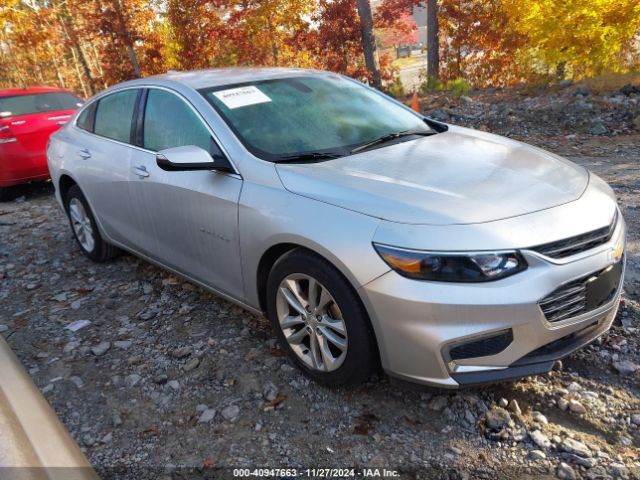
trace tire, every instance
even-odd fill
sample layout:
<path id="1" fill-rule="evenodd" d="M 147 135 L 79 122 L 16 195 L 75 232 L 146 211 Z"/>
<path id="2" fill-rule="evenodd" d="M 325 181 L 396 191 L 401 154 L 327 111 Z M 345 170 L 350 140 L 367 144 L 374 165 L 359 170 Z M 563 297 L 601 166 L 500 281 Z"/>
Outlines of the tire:
<path id="1" fill-rule="evenodd" d="M 331 386 L 359 384 L 367 380 L 373 372 L 377 370 L 379 361 L 375 337 L 366 312 L 352 286 L 335 267 L 321 257 L 301 249 L 296 249 L 281 257 L 272 268 L 267 283 L 267 313 L 282 349 L 286 352 L 295 365 L 313 380 Z M 315 295 L 308 294 L 311 289 L 315 290 Z"/>
<path id="2" fill-rule="evenodd" d="M 111 259 L 115 257 L 120 253 L 119 249 L 103 240 L 99 232 L 94 216 L 84 195 L 81 190 L 76 184 L 70 187 L 64 200 L 65 208 L 73 235 L 81 250 L 87 257 L 95 262 L 103 262 Z"/>
<path id="3" fill-rule="evenodd" d="M 13 199 L 12 190 L 8 187 L 0 187 L 0 202 L 5 202 L 9 201 Z"/>

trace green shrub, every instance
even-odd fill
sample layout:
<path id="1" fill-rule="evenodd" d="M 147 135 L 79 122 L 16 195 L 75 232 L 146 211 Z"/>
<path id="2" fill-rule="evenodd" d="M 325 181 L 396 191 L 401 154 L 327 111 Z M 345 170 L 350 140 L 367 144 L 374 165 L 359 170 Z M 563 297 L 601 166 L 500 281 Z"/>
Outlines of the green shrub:
<path id="1" fill-rule="evenodd" d="M 451 91 L 455 96 L 460 97 L 468 95 L 472 91 L 472 87 L 463 77 L 459 77 L 454 80 L 449 81 L 447 85 L 447 89 Z"/>
<path id="2" fill-rule="evenodd" d="M 399 76 L 396 76 L 392 84 L 388 86 L 388 91 L 389 95 L 393 96 L 394 98 L 399 99 L 406 97 L 405 89 Z"/>
<path id="3" fill-rule="evenodd" d="M 422 94 L 427 94 L 431 92 L 443 90 L 443 84 L 438 78 L 428 75 L 426 70 L 422 69 L 419 74 L 419 77 L 421 81 L 421 84 L 418 91 Z"/>

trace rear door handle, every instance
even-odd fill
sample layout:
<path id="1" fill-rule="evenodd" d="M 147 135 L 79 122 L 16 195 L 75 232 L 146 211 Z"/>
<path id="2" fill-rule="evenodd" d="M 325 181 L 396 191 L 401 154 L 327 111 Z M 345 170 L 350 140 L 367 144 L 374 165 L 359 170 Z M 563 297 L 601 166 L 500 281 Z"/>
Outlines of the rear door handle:
<path id="1" fill-rule="evenodd" d="M 86 148 L 84 148 L 78 151 L 78 155 L 83 159 L 86 160 L 92 157 L 91 152 Z"/>
<path id="2" fill-rule="evenodd" d="M 149 177 L 149 173 L 144 165 L 140 165 L 140 166 L 133 167 L 133 172 L 141 179 L 148 177 Z"/>

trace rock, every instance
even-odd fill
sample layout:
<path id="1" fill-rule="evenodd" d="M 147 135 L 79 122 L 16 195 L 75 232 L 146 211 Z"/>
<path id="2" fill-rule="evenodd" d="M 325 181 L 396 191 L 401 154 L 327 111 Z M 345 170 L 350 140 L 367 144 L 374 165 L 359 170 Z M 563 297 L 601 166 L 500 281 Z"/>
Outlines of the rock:
<path id="1" fill-rule="evenodd" d="M 569 402 L 568 400 L 564 398 L 560 398 L 557 403 L 559 408 L 564 411 L 566 411 L 567 410 L 569 406 Z"/>
<path id="2" fill-rule="evenodd" d="M 603 123 L 599 122 L 597 122 L 590 130 L 590 134 L 593 135 L 604 135 L 608 133 L 609 132 L 607 128 L 605 127 Z"/>
<path id="3" fill-rule="evenodd" d="M 587 96 L 591 94 L 589 87 L 585 85 L 579 85 L 576 90 L 576 95 L 581 96 Z"/>
<path id="4" fill-rule="evenodd" d="M 191 355 L 191 348 L 187 346 L 183 347 L 181 347 L 176 349 L 171 352 L 171 356 L 174 358 L 179 359 L 185 358 L 190 355 Z"/>
<path id="5" fill-rule="evenodd" d="M 87 434 L 82 437 L 82 441 L 85 446 L 90 447 L 95 443 L 95 441 L 94 437 L 89 434 Z"/>
<path id="6" fill-rule="evenodd" d="M 498 403 L 498 405 L 502 408 L 507 408 L 507 407 L 509 403 L 507 399 L 505 398 L 501 398 Z"/>
<path id="7" fill-rule="evenodd" d="M 631 418 L 631 423 L 635 425 L 640 426 L 640 414 L 632 414 L 630 418 Z"/>
<path id="8" fill-rule="evenodd" d="M 83 381 L 80 377 L 76 376 L 73 376 L 69 377 L 69 379 L 78 389 L 82 388 L 84 386 L 84 382 Z"/>
<path id="9" fill-rule="evenodd" d="M 629 360 L 624 360 L 619 362 L 615 362 L 613 365 L 616 370 L 622 375 L 630 375 L 636 372 L 640 367 L 636 364 Z"/>
<path id="10" fill-rule="evenodd" d="M 538 461 L 541 460 L 546 459 L 546 455 L 543 451 L 539 450 L 531 450 L 528 455 L 529 458 L 534 461 Z"/>
<path id="11" fill-rule="evenodd" d="M 276 399 L 277 398 L 278 390 L 276 386 L 271 382 L 267 382 L 264 387 L 263 390 L 263 398 L 268 401 L 272 401 Z"/>
<path id="12" fill-rule="evenodd" d="M 187 362 L 183 367 L 183 371 L 187 372 L 191 371 L 198 367 L 200 363 L 200 359 L 196 357 Z"/>
<path id="13" fill-rule="evenodd" d="M 168 381 L 168 377 L 166 374 L 162 373 L 157 375 L 153 378 L 154 383 L 161 385 L 164 384 Z"/>
<path id="14" fill-rule="evenodd" d="M 119 426 L 122 425 L 123 422 L 119 413 L 116 412 L 113 416 L 113 420 L 112 420 L 114 428 Z"/>
<path id="15" fill-rule="evenodd" d="M 132 346 L 132 341 L 126 340 L 122 341 L 116 341 L 114 342 L 114 346 L 121 349 L 127 349 Z"/>
<path id="16" fill-rule="evenodd" d="M 614 463 L 609 466 L 609 471 L 612 477 L 616 479 L 620 478 L 625 479 L 629 478 L 629 471 L 627 467 L 623 464 L 619 463 Z"/>
<path id="17" fill-rule="evenodd" d="M 207 423 L 211 422 L 214 418 L 216 414 L 216 410 L 208 408 L 203 411 L 198 420 L 198 423 Z"/>
<path id="18" fill-rule="evenodd" d="M 136 374 L 131 374 L 126 377 L 125 381 L 127 385 L 127 386 L 132 387 L 136 386 L 140 381 L 142 378 L 140 375 Z"/>
<path id="19" fill-rule="evenodd" d="M 621 93 L 627 96 L 629 96 L 633 94 L 640 94 L 640 86 L 635 86 L 630 84 L 626 84 L 628 85 L 623 86 L 620 90 Z"/>
<path id="20" fill-rule="evenodd" d="M 111 432 L 108 432 L 108 433 L 104 435 L 100 441 L 100 442 L 104 444 L 108 444 L 112 442 L 113 436 Z"/>
<path id="21" fill-rule="evenodd" d="M 176 380 L 171 380 L 167 382 L 167 385 L 174 390 L 178 390 L 180 387 L 179 382 Z"/>
<path id="22" fill-rule="evenodd" d="M 576 477 L 574 470 L 567 463 L 561 462 L 558 466 L 556 472 L 556 476 L 561 479 L 574 480 Z"/>
<path id="23" fill-rule="evenodd" d="M 240 410 L 238 406 L 234 405 L 230 405 L 230 406 L 224 408 L 221 412 L 222 415 L 225 420 L 233 421 L 234 420 L 239 416 Z"/>
<path id="24" fill-rule="evenodd" d="M 439 396 L 436 396 L 430 401 L 429 406 L 430 409 L 436 411 L 441 411 L 445 409 L 448 404 L 449 403 L 447 397 L 442 395 L 437 395 Z"/>
<path id="25" fill-rule="evenodd" d="M 575 413 L 582 414 L 586 413 L 586 408 L 579 401 L 572 399 L 570 400 L 569 401 L 569 407 L 570 411 Z"/>
<path id="26" fill-rule="evenodd" d="M 588 447 L 584 444 L 576 440 L 569 438 L 565 438 L 559 445 L 560 450 L 577 455 L 581 457 L 591 457 L 592 455 Z"/>
<path id="27" fill-rule="evenodd" d="M 111 343 L 106 341 L 102 342 L 95 346 L 91 348 L 91 352 L 96 356 L 101 356 L 105 354 L 110 348 L 111 347 Z"/>
<path id="28" fill-rule="evenodd" d="M 528 433 L 531 439 L 539 448 L 546 449 L 551 446 L 551 442 L 540 430 L 536 430 Z"/>
<path id="29" fill-rule="evenodd" d="M 586 458 L 570 453 L 561 453 L 561 457 L 571 463 L 579 465 L 584 467 L 588 469 L 593 467 L 597 464 L 597 460 L 594 458 Z"/>
<path id="30" fill-rule="evenodd" d="M 581 391 L 582 389 L 581 385 L 576 382 L 572 382 L 567 388 L 568 391 L 571 392 L 575 393 Z"/>
<path id="31" fill-rule="evenodd" d="M 522 413 L 518 403 L 515 399 L 513 399 L 509 402 L 508 406 L 508 410 L 517 415 L 519 415 Z"/>
<path id="32" fill-rule="evenodd" d="M 503 428 L 509 425 L 512 421 L 510 414 L 504 409 L 500 407 L 496 407 L 485 413 L 485 419 L 487 427 L 495 431 L 501 430 Z"/>
<path id="33" fill-rule="evenodd" d="M 548 420 L 545 415 L 538 411 L 533 411 L 531 414 L 533 421 L 546 425 L 548 424 Z"/>
<path id="34" fill-rule="evenodd" d="M 5 332 L 9 330 L 9 327 L 7 325 L 1 324 L 0 325 L 0 333 L 1 333 Z"/>

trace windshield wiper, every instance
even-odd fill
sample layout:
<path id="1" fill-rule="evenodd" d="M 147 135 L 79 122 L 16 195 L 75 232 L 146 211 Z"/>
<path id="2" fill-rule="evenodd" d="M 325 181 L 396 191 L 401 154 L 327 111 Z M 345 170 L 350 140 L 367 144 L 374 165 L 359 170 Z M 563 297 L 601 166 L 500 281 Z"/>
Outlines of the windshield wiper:
<path id="1" fill-rule="evenodd" d="M 294 163 L 311 162 L 323 160 L 335 159 L 343 156 L 342 154 L 329 152 L 302 152 L 304 153 L 288 155 L 281 156 L 276 159 L 277 163 Z"/>
<path id="2" fill-rule="evenodd" d="M 386 142 L 404 137 L 412 136 L 416 135 L 421 136 L 430 136 L 438 133 L 434 131 L 414 130 L 408 130 L 406 131 L 396 132 L 385 135 L 352 149 L 350 153 L 354 154 L 372 147 Z"/>

